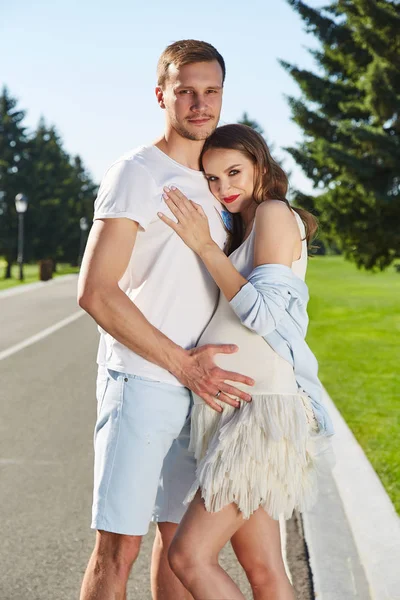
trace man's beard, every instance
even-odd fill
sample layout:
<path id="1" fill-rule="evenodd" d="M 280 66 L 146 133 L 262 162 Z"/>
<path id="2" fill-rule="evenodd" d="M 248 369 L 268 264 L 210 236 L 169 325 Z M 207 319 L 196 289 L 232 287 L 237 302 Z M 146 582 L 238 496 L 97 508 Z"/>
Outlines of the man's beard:
<path id="1" fill-rule="evenodd" d="M 212 117 L 209 123 L 206 128 L 199 131 L 191 130 L 187 128 L 181 123 L 174 119 L 172 123 L 173 128 L 177 131 L 178 134 L 187 139 L 194 141 L 202 141 L 207 139 L 215 131 L 216 127 L 215 121 Z"/>

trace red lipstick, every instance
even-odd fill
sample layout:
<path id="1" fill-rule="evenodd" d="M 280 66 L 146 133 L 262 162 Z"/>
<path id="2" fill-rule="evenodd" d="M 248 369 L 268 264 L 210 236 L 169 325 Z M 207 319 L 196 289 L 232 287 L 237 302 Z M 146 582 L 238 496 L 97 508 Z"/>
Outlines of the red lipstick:
<path id="1" fill-rule="evenodd" d="M 223 198 L 223 201 L 226 203 L 230 203 L 236 200 L 240 195 L 241 194 L 236 194 L 238 195 L 235 195 Z"/>

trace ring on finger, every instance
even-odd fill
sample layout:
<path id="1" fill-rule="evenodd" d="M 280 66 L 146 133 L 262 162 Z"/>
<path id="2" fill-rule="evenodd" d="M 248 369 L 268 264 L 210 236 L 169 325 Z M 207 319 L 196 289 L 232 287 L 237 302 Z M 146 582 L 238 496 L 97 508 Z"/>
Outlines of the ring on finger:
<path id="1" fill-rule="evenodd" d="M 219 391 L 215 394 L 215 398 L 218 399 L 222 392 L 221 390 L 217 390 Z"/>

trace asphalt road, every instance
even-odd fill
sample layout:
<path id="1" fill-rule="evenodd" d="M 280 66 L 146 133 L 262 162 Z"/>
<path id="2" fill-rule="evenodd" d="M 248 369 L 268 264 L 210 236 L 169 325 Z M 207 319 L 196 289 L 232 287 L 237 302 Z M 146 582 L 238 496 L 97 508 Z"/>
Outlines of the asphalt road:
<path id="1" fill-rule="evenodd" d="M 92 440 L 95 415 L 95 360 L 98 337 L 95 323 L 85 314 L 24 348 L 23 342 L 75 314 L 79 310 L 76 304 L 76 278 L 70 277 L 16 295 L 0 294 L 0 564 L 0 600 L 77 600 L 84 571 L 93 546 L 94 534 L 89 528 L 92 487 Z M 151 600 L 149 589 L 149 562 L 154 530 L 153 526 L 143 542 L 141 554 L 130 577 L 128 598 L 138 600 Z M 221 562 L 250 600 L 251 594 L 243 572 L 236 562 L 228 546 L 222 553 Z M 308 569 L 301 567 L 301 543 L 293 559 L 300 567 L 302 588 L 307 588 Z M 308 600 L 309 594 L 299 589 L 298 600 Z M 292 527 L 290 536 L 296 536 Z"/>

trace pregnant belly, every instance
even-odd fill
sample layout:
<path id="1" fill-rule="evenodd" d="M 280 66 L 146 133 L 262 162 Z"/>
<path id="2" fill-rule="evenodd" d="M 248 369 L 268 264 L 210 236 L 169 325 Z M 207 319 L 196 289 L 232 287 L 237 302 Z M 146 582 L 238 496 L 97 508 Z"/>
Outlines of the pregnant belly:
<path id="1" fill-rule="evenodd" d="M 198 346 L 209 344 L 235 344 L 240 349 L 234 354 L 216 354 L 215 363 L 222 369 L 235 372 L 253 378 L 256 383 L 252 387 L 235 382 L 235 386 L 251 394 L 279 393 L 284 394 L 290 394 L 297 393 L 298 389 L 292 366 L 277 354 L 261 336 L 243 326 L 225 298 L 221 298 L 217 309 L 212 319 L 198 342 Z"/>

